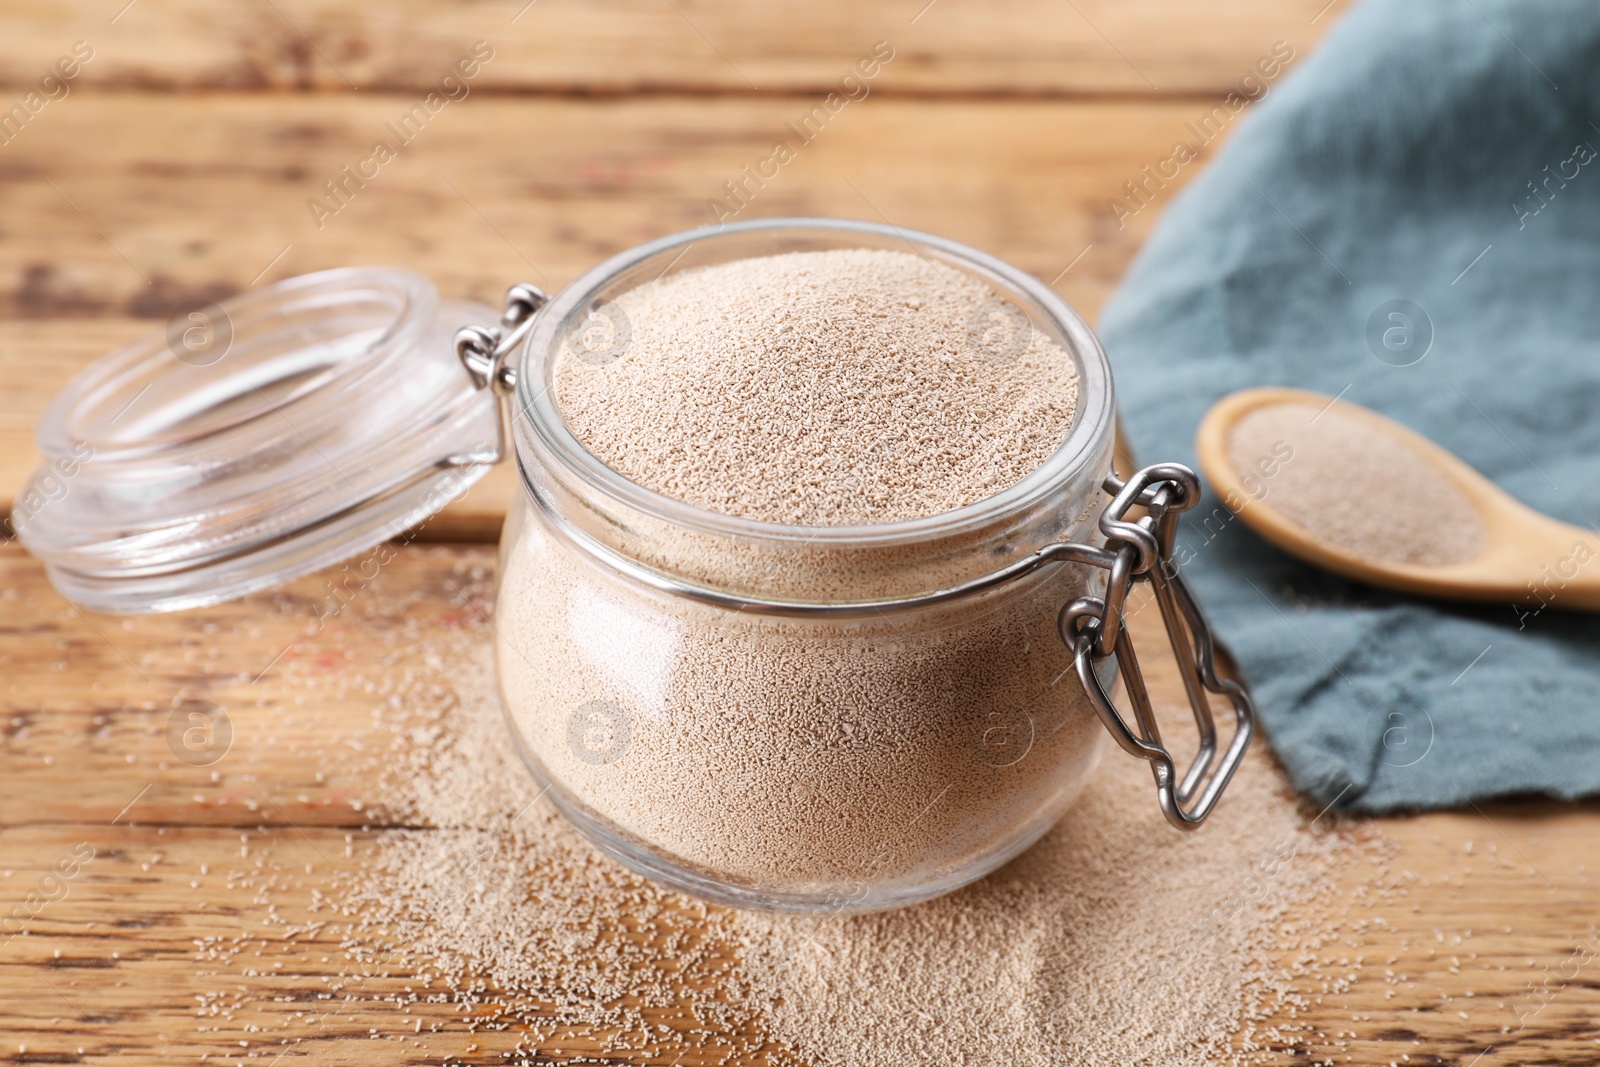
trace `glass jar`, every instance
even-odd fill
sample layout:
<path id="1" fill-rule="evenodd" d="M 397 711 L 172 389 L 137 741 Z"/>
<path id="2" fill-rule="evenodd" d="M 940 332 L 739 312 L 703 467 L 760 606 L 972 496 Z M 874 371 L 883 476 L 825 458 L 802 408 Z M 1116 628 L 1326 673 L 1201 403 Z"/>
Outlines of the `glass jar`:
<path id="1" fill-rule="evenodd" d="M 513 286 L 500 320 L 480 305 L 441 305 L 427 281 L 398 271 L 352 270 L 305 276 L 201 310 L 201 320 L 229 338 L 221 356 L 197 358 L 173 329 L 105 359 L 73 381 L 40 423 L 46 462 L 29 488 L 36 495 L 72 455 L 77 488 L 20 513 L 19 532 L 70 600 L 106 611 L 166 610 L 214 602 L 348 558 L 438 509 L 500 457 L 515 458 L 523 488 L 502 533 L 495 627 L 502 706 L 515 746 L 551 801 L 600 848 L 647 876 L 720 903 L 791 910 L 870 910 L 923 900 L 983 876 L 1031 844 L 1069 807 L 1099 759 L 1105 734 L 1151 765 L 1162 811 L 1184 830 L 1206 818 L 1249 742 L 1254 715 L 1241 688 L 1216 676 L 1209 630 L 1170 557 L 1177 515 L 1199 498 L 1195 475 L 1177 465 L 1150 466 L 1125 482 L 1111 475 L 1115 414 L 1110 368 L 1088 325 L 1045 285 L 996 259 L 940 238 L 857 221 L 786 219 L 713 227 L 658 240 L 605 261 L 550 299 L 531 286 Z M 992 328 L 1044 333 L 1076 361 L 1077 411 L 1059 450 L 1017 485 L 948 514 L 878 525 L 806 527 L 759 522 L 697 508 L 632 483 L 586 451 L 565 423 L 550 388 L 557 354 L 576 345 L 598 361 L 616 357 L 630 328 L 615 297 L 668 273 L 778 252 L 860 247 L 909 250 L 988 284 L 998 316 L 972 325 L 973 344 Z M 1181 777 L 1159 734 L 1123 619 L 1127 592 L 1147 582 L 1166 622 L 1201 737 L 1198 755 Z M 1232 704 L 1236 728 L 1220 750 L 1208 692 Z M 1134 713 L 1130 723 L 1109 697 L 1118 674 Z M 441 339 L 457 324 L 453 355 Z"/>

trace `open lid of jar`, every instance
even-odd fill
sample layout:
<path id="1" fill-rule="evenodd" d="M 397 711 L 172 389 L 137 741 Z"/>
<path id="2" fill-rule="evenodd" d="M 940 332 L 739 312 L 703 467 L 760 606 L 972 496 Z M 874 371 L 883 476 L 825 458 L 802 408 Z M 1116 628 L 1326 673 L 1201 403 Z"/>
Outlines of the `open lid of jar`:
<path id="1" fill-rule="evenodd" d="M 81 607 L 118 614 L 169 611 L 216 603 L 283 582 L 358 554 L 436 513 L 483 476 L 498 456 L 499 414 L 493 391 L 480 388 L 456 357 L 453 336 L 461 325 L 491 327 L 501 314 L 485 304 L 441 301 L 431 281 L 395 268 L 347 268 L 305 275 L 174 315 L 164 329 L 111 353 L 76 375 L 45 411 L 36 430 L 43 461 L 16 500 L 12 524 L 62 595 Z"/>

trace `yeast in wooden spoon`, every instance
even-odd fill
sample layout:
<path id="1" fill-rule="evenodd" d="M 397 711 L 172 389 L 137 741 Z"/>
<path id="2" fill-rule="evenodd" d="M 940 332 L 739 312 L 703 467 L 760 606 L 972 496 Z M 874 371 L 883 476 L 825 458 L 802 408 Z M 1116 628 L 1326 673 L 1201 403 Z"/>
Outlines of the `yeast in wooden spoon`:
<path id="1" fill-rule="evenodd" d="M 1532 603 L 1564 609 L 1600 610 L 1600 540 L 1593 532 L 1559 522 L 1528 508 L 1433 442 L 1365 408 L 1311 392 L 1286 389 L 1255 389 L 1233 394 L 1215 405 L 1202 422 L 1197 443 L 1201 466 L 1226 505 L 1266 539 L 1293 555 L 1355 580 L 1402 591 L 1455 599 Z"/>

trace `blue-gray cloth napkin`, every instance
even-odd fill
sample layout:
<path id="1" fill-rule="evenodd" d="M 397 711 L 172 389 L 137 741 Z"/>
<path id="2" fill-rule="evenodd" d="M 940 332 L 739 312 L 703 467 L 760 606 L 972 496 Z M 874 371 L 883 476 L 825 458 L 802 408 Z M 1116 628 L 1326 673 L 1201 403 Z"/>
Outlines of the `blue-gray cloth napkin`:
<path id="1" fill-rule="evenodd" d="M 1230 391 L 1264 385 L 1301 386 L 1369 406 L 1434 438 L 1528 504 L 1581 527 L 1600 521 L 1600 8 L 1590 0 L 1366 0 L 1275 82 L 1253 81 L 1258 99 L 1225 118 L 1239 128 L 1208 169 L 1175 199 L 1103 316 L 1101 333 L 1113 364 L 1122 412 L 1139 458 L 1194 461 L 1193 434 L 1205 409 Z M 1507 603 L 1465 608 L 1393 595 L 1338 579 L 1277 552 L 1236 520 L 1204 523 L 1190 515 L 1180 539 L 1197 593 L 1256 694 L 1266 733 L 1298 786 L 1324 804 L 1365 811 L 1444 807 L 1517 792 L 1570 797 L 1600 792 L 1600 620 L 1562 611 L 1559 595 L 1537 614 Z M 1191 123 L 1173 135 L 1192 143 L 1203 126 Z M 1147 181 L 1146 199 L 1165 194 Z M 1209 496 L 1199 516 L 1220 506 Z"/>

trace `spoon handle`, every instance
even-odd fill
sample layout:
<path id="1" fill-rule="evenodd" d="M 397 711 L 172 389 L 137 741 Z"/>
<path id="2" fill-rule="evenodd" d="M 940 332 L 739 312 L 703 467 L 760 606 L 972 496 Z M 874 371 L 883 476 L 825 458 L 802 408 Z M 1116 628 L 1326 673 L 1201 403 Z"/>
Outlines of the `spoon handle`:
<path id="1" fill-rule="evenodd" d="M 1546 554 L 1546 561 L 1539 565 L 1536 575 L 1528 581 L 1526 603 L 1536 612 L 1544 610 L 1593 611 L 1600 610 L 1600 538 L 1593 530 L 1562 524 L 1561 532 L 1567 536 L 1552 540 L 1557 550 Z"/>

